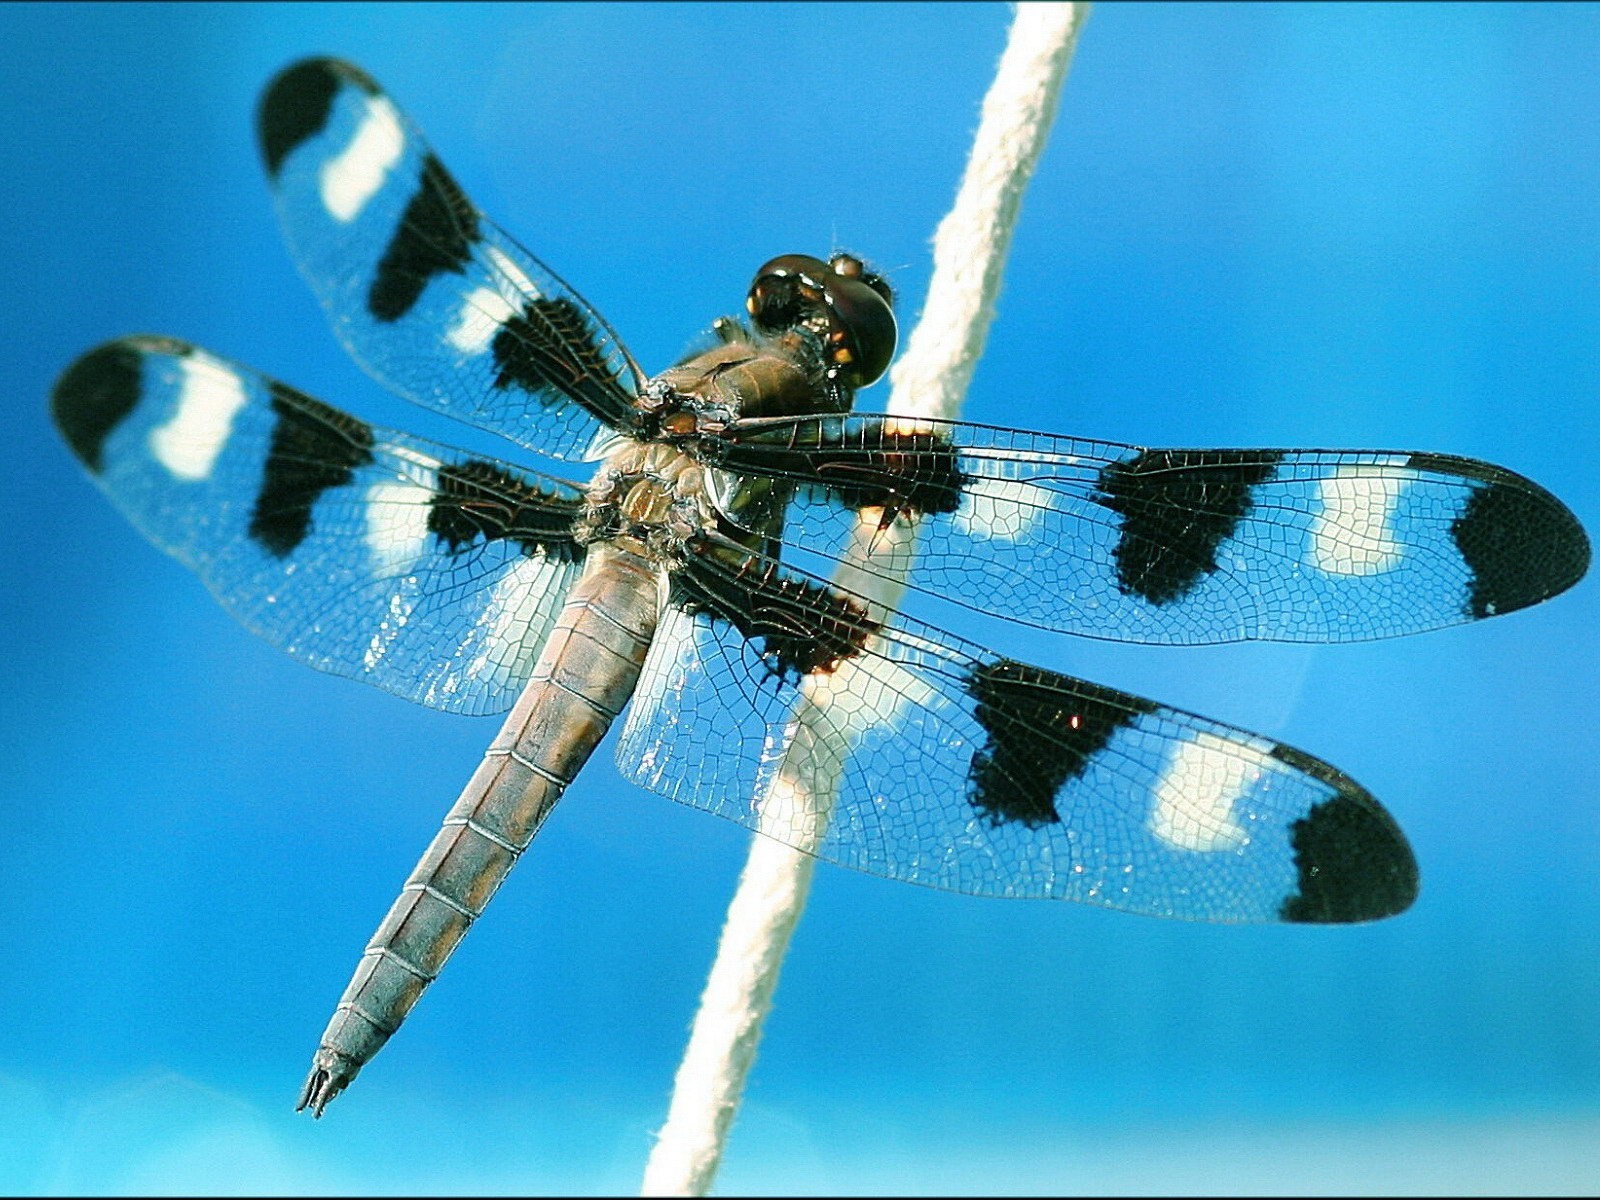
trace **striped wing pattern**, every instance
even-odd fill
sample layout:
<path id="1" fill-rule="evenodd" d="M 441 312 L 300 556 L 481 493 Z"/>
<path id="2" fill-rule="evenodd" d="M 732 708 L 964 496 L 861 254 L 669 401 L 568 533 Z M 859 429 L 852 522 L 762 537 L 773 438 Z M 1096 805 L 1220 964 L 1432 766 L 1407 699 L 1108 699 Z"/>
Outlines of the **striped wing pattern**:
<path id="1" fill-rule="evenodd" d="M 272 80 L 257 111 L 260 148 L 287 243 L 345 347 L 377 380 L 409 399 L 497 433 L 520 445 L 562 459 L 590 459 L 597 434 L 629 422 L 642 377 L 628 353 L 597 312 L 552 272 L 479 213 L 395 103 L 359 67 L 320 57 L 295 64 Z"/>
<path id="2" fill-rule="evenodd" d="M 1512 611 L 1561 592 L 1586 572 L 1591 550 L 1573 514 L 1537 484 L 1486 462 L 1432 454 L 1293 450 L 1158 450 L 957 423 L 857 414 L 730 420 L 712 430 L 663 434 L 703 461 L 727 522 L 662 553 L 672 587 L 617 751 L 634 781 L 831 861 L 909 882 L 981 894 L 1071 899 L 1158 916 L 1229 922 L 1370 920 L 1404 910 L 1417 893 L 1417 866 L 1393 819 L 1348 775 L 1290 746 L 984 650 L 871 604 L 767 553 L 783 542 L 1005 618 L 1091 636 L 1142 642 L 1349 641 L 1411 633 Z M 101 345 L 70 366 L 52 394 L 56 424 L 98 484 L 146 535 L 196 571 L 235 617 L 300 660 L 444 710 L 486 714 L 512 705 L 583 563 L 584 491 L 567 482 L 372 426 L 239 365 L 169 337 L 131 337 Z M 618 433 L 641 435 L 643 375 L 601 315 L 478 212 L 394 102 L 359 67 L 318 57 L 289 66 L 268 85 L 256 117 L 261 153 L 289 248 L 350 354 L 397 394 L 557 459 L 594 459 Z"/>
<path id="3" fill-rule="evenodd" d="M 53 392 L 53 415 L 68 442 L 102 489 L 143 533 L 198 573 L 226 608 L 251 630 L 319 669 L 364 680 L 419 703 L 450 711 L 485 714 L 511 707 L 583 558 L 571 532 L 582 494 L 569 484 L 372 426 L 236 364 L 170 338 L 136 337 L 110 342 L 84 355 L 66 371 Z"/>
<path id="4" fill-rule="evenodd" d="M 1591 553 L 1576 517 L 1546 489 L 1501 467 L 1463 457 L 1384 451 L 1151 449 L 965 424 L 852 415 L 739 422 L 705 452 L 725 469 L 790 480 L 796 493 L 784 521 L 784 540 L 803 548 L 841 551 L 863 508 L 882 510 L 885 524 L 915 520 L 915 538 L 884 537 L 877 567 L 891 575 L 909 570 L 910 585 L 1002 617 L 1078 634 L 1144 643 L 1191 644 L 1254 640 L 1345 642 L 1415 633 L 1521 609 L 1565 590 L 1585 573 Z"/>
<path id="5" fill-rule="evenodd" d="M 1408 907 L 1417 892 L 1417 866 L 1397 825 L 1367 792 L 1342 772 L 1291 747 L 1098 685 L 1010 660 L 899 616 L 880 624 L 850 595 L 774 561 L 753 560 L 735 571 L 702 556 L 685 567 L 652 649 L 617 752 L 620 769 L 638 784 L 723 816 L 826 860 L 908 882 L 977 894 L 1076 900 L 1149 915 L 1221 922 L 1350 922 L 1387 916 Z"/>

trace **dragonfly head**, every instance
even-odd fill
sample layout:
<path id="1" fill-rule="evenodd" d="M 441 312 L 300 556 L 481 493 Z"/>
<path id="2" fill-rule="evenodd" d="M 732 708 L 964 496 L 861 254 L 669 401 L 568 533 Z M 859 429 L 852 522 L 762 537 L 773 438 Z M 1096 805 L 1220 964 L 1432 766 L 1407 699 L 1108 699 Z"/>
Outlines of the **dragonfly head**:
<path id="1" fill-rule="evenodd" d="M 887 282 L 854 256 L 840 252 L 826 262 L 810 256 L 794 254 L 776 257 L 758 269 L 747 299 L 747 308 L 757 329 L 772 336 L 799 327 L 814 333 L 822 342 L 829 378 L 852 388 L 865 387 L 882 376 L 893 357 L 897 340 L 897 327 L 892 308 L 892 292 Z"/>

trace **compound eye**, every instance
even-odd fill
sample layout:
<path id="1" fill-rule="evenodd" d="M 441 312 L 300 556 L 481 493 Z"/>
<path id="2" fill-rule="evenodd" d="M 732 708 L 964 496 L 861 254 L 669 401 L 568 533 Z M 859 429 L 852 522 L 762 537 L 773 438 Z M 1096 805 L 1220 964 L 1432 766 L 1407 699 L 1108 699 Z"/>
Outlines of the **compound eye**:
<path id="1" fill-rule="evenodd" d="M 834 255 L 829 261 L 829 266 L 836 274 L 849 279 L 858 279 L 867 284 L 892 306 L 894 301 L 892 289 L 884 277 L 868 269 L 862 260 L 851 254 L 841 252 Z"/>
<path id="2" fill-rule="evenodd" d="M 784 255 L 770 261 L 758 271 L 746 303 L 754 324 L 765 333 L 777 333 L 802 326 L 822 338 L 829 374 L 852 387 L 864 387 L 880 378 L 892 360 L 897 341 L 897 329 L 887 284 L 851 255 L 837 255 L 828 263 L 806 255 Z"/>
<path id="3" fill-rule="evenodd" d="M 747 299 L 747 309 L 756 327 L 764 333 L 776 334 L 799 325 L 824 308 L 826 281 L 832 274 L 826 264 L 815 258 L 803 255 L 784 255 L 771 260 L 758 269 Z"/>
<path id="4" fill-rule="evenodd" d="M 827 292 L 831 326 L 828 338 L 831 366 L 852 387 L 865 387 L 879 379 L 887 369 L 894 355 L 897 343 L 897 324 L 889 301 L 864 280 L 836 277 Z"/>

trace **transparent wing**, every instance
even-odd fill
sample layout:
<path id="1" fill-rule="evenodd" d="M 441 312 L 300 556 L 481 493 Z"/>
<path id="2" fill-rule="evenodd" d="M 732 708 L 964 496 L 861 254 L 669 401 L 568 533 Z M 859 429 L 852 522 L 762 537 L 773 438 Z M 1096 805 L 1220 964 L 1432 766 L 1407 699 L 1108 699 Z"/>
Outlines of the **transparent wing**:
<path id="1" fill-rule="evenodd" d="M 1367 792 L 1338 770 L 1285 745 L 1094 684 L 1003 658 L 902 618 L 879 625 L 859 602 L 809 576 L 754 557 L 734 565 L 698 553 L 679 573 L 618 747 L 620 769 L 636 782 L 827 860 L 890 878 L 971 893 L 1075 900 L 1154 915 L 1221 922 L 1350 922 L 1390 915 L 1410 905 L 1417 888 L 1416 862 L 1395 823 Z"/>
<path id="2" fill-rule="evenodd" d="M 1125 641 L 1190 644 L 1256 639 L 1334 643 L 1408 634 L 1513 611 L 1562 592 L 1584 575 L 1591 551 L 1575 515 L 1541 486 L 1495 465 L 1459 457 L 1386 451 L 1149 449 L 989 427 L 863 415 L 738 421 L 700 450 L 730 478 L 764 477 L 784 482 L 781 489 L 722 488 L 731 496 L 794 496 L 783 519 L 784 541 L 838 557 L 863 510 L 876 513 L 883 527 L 915 517 L 915 540 L 889 536 L 876 566 L 888 573 L 910 565 L 909 585 L 993 614 L 1052 629 Z M 751 528 L 770 527 L 772 515 L 757 503 L 744 513 L 735 499 L 728 515 Z"/>
<path id="3" fill-rule="evenodd" d="M 315 57 L 281 71 L 265 91 L 258 114 L 258 138 L 286 241 L 345 348 L 375 378 L 408 399 L 493 431 L 523 446 L 563 459 L 589 459 L 597 432 L 629 424 L 642 375 L 613 330 L 579 295 L 478 212 L 395 103 L 359 68 L 336 59 Z"/>
<path id="4" fill-rule="evenodd" d="M 571 531 L 582 497 L 572 485 L 365 424 L 268 378 L 172 338 L 136 337 L 110 342 L 82 356 L 60 377 L 51 399 L 56 424 L 97 483 L 144 534 L 195 571 L 229 611 L 248 628 L 318 669 L 363 680 L 425 705 L 469 714 L 500 711 L 513 703 L 583 561 Z"/>

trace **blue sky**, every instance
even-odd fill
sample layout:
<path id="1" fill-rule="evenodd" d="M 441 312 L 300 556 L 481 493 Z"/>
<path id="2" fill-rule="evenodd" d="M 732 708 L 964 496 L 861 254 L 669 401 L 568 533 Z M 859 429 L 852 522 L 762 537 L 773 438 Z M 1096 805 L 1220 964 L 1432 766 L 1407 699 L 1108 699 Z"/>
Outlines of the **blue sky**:
<path id="1" fill-rule="evenodd" d="M 929 236 L 949 201 L 1010 16 L 1005 6 L 0 6 L 0 137 L 12 480 L 0 505 L 0 648 L 9 884 L 0 893 L 8 985 L 0 990 L 0 1191 L 630 1191 L 638 1185 L 748 835 L 623 784 L 603 749 L 402 1033 L 316 1125 L 291 1111 L 311 1050 L 368 936 L 494 732 L 496 722 L 445 716 L 301 667 L 241 631 L 179 566 L 144 543 L 80 474 L 44 414 L 49 384 L 76 353 L 114 334 L 162 331 L 201 343 L 375 421 L 486 449 L 490 439 L 411 411 L 345 360 L 282 247 L 251 139 L 254 98 L 275 69 L 312 51 L 353 58 L 388 86 L 481 207 L 583 291 L 652 370 L 671 362 L 774 254 L 850 246 L 893 275 L 908 325 L 927 286 Z M 1595 755 L 1600 604 L 1592 580 L 1552 604 L 1474 627 L 1355 647 L 1126 647 L 935 617 L 1014 655 L 1255 729 L 1336 762 L 1384 800 L 1414 842 L 1425 885 L 1410 914 L 1362 928 L 1208 928 L 1050 904 L 974 900 L 820 867 L 724 1168 L 723 1191 L 1591 1190 L 1600 1185 L 1600 888 Z M 1105 6 L 1091 15 L 1021 227 L 967 418 L 1147 444 L 1393 447 L 1473 455 L 1533 475 L 1600 530 L 1600 76 L 1600 10 L 1587 6 Z"/>

